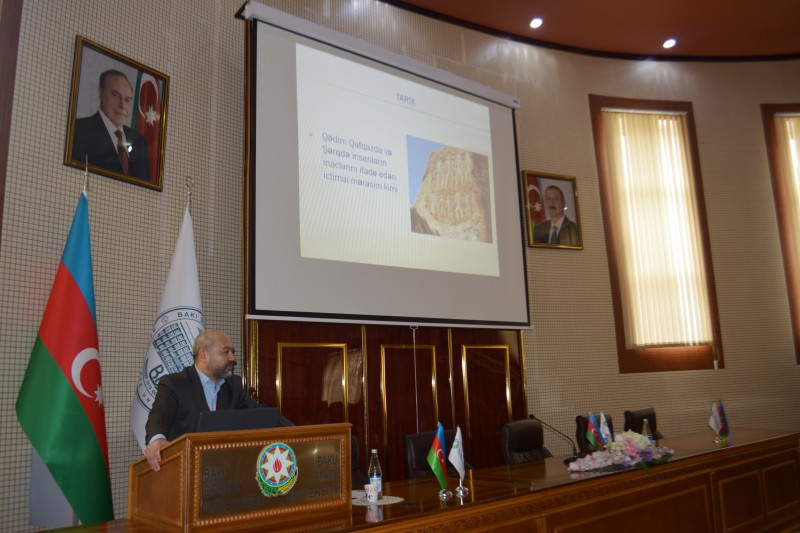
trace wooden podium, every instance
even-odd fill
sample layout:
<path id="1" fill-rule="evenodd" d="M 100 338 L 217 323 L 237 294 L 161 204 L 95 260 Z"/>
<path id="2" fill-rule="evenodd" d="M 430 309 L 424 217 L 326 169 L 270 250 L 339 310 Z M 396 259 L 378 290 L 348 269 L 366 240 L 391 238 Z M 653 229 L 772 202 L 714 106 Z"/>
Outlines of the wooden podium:
<path id="1" fill-rule="evenodd" d="M 161 449 L 162 460 L 161 471 L 153 472 L 144 458 L 130 464 L 129 471 L 128 519 L 171 530 L 196 531 L 217 531 L 269 524 L 286 523 L 305 517 L 311 512 L 318 515 L 351 509 L 350 423 L 286 427 L 271 429 L 186 434 Z"/>

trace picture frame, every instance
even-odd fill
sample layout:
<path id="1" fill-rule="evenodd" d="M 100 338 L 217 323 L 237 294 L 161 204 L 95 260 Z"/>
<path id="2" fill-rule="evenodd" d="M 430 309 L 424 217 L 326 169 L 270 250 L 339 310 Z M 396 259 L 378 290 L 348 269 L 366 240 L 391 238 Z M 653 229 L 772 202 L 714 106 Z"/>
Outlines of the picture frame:
<path id="1" fill-rule="evenodd" d="M 169 79 L 166 75 L 81 36 L 76 36 L 64 158 L 63 164 L 158 191 L 162 191 Z"/>
<path id="2" fill-rule="evenodd" d="M 534 247 L 582 250 L 583 244 L 576 179 L 572 176 L 530 171 L 523 171 L 526 214 L 529 246 Z M 553 224 L 551 219 L 558 210 L 564 213 L 553 233 Z M 561 199 L 558 198 L 560 192 Z"/>

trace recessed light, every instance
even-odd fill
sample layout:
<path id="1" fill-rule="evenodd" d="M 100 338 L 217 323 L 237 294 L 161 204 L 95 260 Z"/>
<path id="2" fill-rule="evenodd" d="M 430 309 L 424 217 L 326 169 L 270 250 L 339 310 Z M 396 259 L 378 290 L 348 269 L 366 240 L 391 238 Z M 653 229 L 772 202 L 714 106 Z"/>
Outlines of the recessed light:
<path id="1" fill-rule="evenodd" d="M 672 38 L 670 38 L 665 41 L 664 42 L 662 46 L 666 49 L 669 49 L 675 46 L 677 43 L 676 39 Z"/>
<path id="2" fill-rule="evenodd" d="M 543 19 L 539 17 L 538 17 L 531 19 L 530 24 L 529 24 L 531 28 L 536 29 L 540 27 L 543 23 Z"/>

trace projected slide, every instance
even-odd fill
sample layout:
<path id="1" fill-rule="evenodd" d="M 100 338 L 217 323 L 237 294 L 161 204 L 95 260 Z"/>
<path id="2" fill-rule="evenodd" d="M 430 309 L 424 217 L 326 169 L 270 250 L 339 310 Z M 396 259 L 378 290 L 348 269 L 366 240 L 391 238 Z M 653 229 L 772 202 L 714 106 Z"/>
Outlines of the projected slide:
<path id="1" fill-rule="evenodd" d="M 499 277 L 495 201 L 489 109 L 481 104 L 296 43 L 300 255 L 305 258 Z"/>

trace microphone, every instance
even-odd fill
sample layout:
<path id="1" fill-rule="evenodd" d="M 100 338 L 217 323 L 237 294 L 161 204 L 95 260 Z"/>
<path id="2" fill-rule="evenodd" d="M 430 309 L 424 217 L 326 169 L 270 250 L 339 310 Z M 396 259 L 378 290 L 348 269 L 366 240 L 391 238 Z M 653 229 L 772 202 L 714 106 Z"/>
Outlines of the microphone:
<path id="1" fill-rule="evenodd" d="M 530 419 L 538 421 L 546 427 L 570 443 L 572 448 L 572 457 L 567 458 L 563 461 L 565 465 L 570 463 L 578 459 L 578 455 L 576 446 L 574 441 L 570 437 L 538 418 L 534 414 L 530 414 L 529 417 Z"/>

